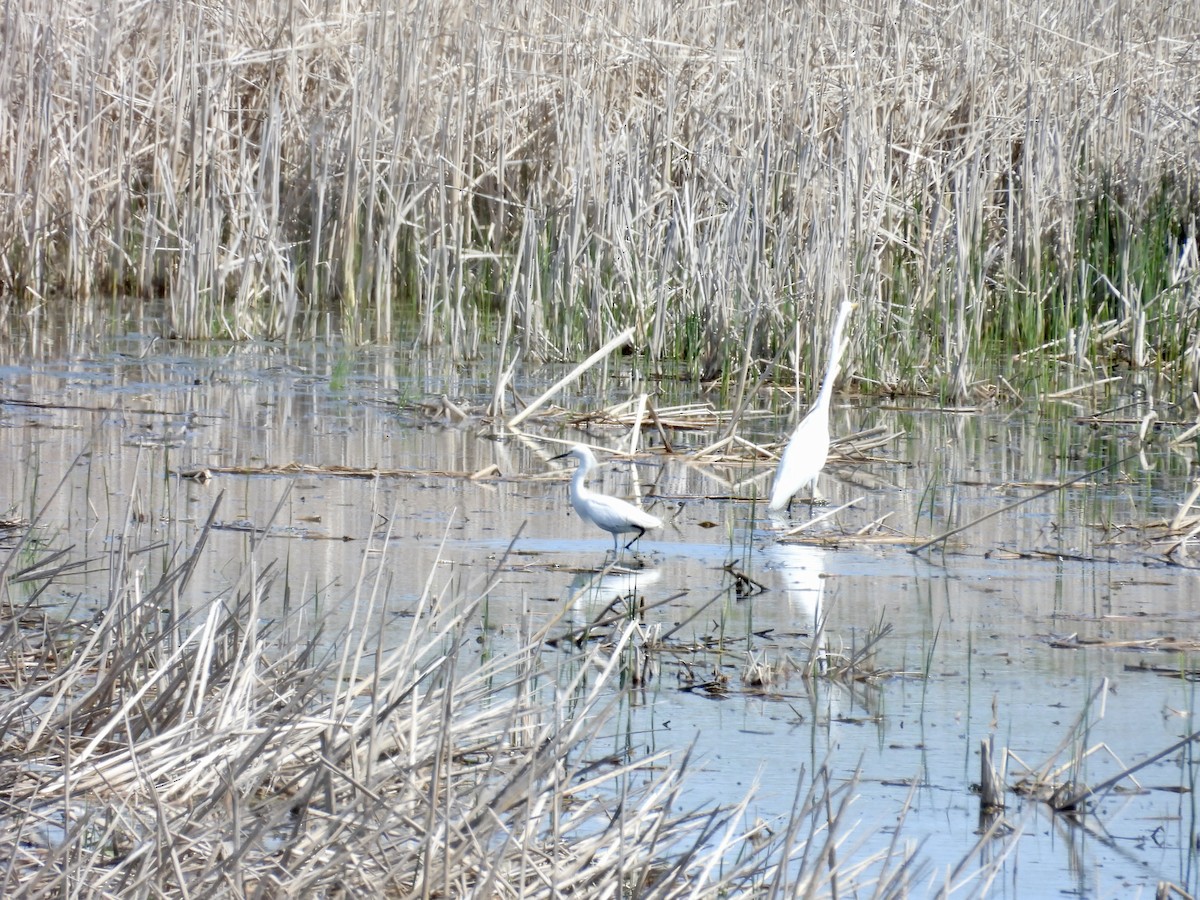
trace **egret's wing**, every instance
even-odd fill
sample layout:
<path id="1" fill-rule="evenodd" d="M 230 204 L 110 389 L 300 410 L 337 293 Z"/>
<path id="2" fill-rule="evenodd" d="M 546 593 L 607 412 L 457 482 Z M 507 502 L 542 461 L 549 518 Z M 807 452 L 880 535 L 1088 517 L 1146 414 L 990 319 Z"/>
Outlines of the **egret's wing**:
<path id="1" fill-rule="evenodd" d="M 784 451 L 777 468 L 769 503 L 769 510 L 781 510 L 802 486 L 814 482 L 828 459 L 829 442 L 829 431 L 827 417 L 819 410 L 813 410 L 798 425 Z"/>
<path id="2" fill-rule="evenodd" d="M 661 520 L 630 503 L 621 499 L 604 495 L 592 496 L 589 512 L 593 524 L 612 533 L 635 531 L 639 528 L 648 529 L 661 527 Z"/>

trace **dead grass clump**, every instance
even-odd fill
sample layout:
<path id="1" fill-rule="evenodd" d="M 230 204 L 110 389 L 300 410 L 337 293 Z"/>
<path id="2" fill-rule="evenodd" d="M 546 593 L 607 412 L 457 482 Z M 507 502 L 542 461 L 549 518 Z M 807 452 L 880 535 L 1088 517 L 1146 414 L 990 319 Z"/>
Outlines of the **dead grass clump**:
<path id="1" fill-rule="evenodd" d="M 189 605 L 190 579 L 201 560 L 216 509 L 198 540 L 156 583 L 146 584 L 131 555 L 113 554 L 108 601 L 96 619 L 43 616 L 17 583 L 5 577 L 0 690 L 0 852 L 11 861 L 0 884 L 4 896 L 190 894 L 313 896 L 342 892 L 365 896 L 726 896 L 754 891 L 763 896 L 789 896 L 797 884 L 817 895 L 908 873 L 908 850 L 863 861 L 836 854 L 854 785 L 815 779 L 798 801 L 793 821 L 771 830 L 749 825 L 744 803 L 693 811 L 680 801 L 689 759 L 613 757 L 606 731 L 631 659 L 640 663 L 662 652 L 663 635 L 629 618 L 604 624 L 606 639 L 580 651 L 543 653 L 540 635 L 505 657 L 481 658 L 468 634 L 481 598 L 425 594 L 403 633 L 386 610 L 383 585 L 361 580 L 346 601 L 350 625 L 335 635 L 321 621 L 270 621 L 263 616 L 282 571 L 253 561 L 238 589 L 212 601 Z"/>

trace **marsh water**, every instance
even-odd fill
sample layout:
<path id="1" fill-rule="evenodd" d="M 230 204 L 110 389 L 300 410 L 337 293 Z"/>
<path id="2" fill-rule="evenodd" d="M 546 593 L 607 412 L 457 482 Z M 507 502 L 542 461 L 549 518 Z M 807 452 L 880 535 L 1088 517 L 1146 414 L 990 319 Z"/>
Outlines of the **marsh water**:
<path id="1" fill-rule="evenodd" d="M 86 617 L 107 595 L 103 561 L 117 543 L 137 551 L 150 577 L 216 517 L 191 603 L 202 604 L 237 585 L 252 545 L 282 572 L 262 612 L 295 623 L 338 617 L 365 571 L 381 589 L 399 630 L 423 591 L 471 593 L 497 575 L 475 627 L 479 655 L 502 653 L 533 626 L 561 634 L 594 621 L 619 597 L 637 597 L 646 627 L 671 636 L 638 685 L 625 689 L 610 735 L 614 754 L 693 750 L 684 804 L 735 803 L 754 788 L 744 818 L 780 829 L 800 790 L 825 766 L 835 783 L 858 779 L 841 861 L 885 852 L 897 835 L 925 866 L 914 887 L 942 884 L 962 861 L 959 895 L 1149 897 L 1161 880 L 1198 890 L 1195 752 L 1187 743 L 1100 794 L 1081 818 L 1056 814 L 1042 801 L 1008 792 L 1003 827 L 979 849 L 979 744 L 991 737 L 1010 786 L 1035 770 L 1053 782 L 1098 783 L 1157 756 L 1197 728 L 1190 642 L 1197 638 L 1197 573 L 1153 524 L 1173 519 L 1189 491 L 1190 445 L 1170 442 L 1187 427 L 1159 402 L 1159 428 L 1143 447 L 1138 426 L 1157 397 L 1147 384 L 1122 378 L 1048 398 L 1032 389 L 967 408 L 945 408 L 930 400 L 838 399 L 831 428 L 839 437 L 881 428 L 893 437 L 829 468 L 821 483 L 826 506 L 795 505 L 792 525 L 838 510 L 795 536 L 754 502 L 770 485 L 771 463 L 696 455 L 719 437 L 723 424 L 643 430 L 636 463 L 611 458 L 593 480 L 607 492 L 641 499 L 666 525 L 644 538 L 621 572 L 600 577 L 612 540 L 570 512 L 561 441 L 584 440 L 598 448 L 629 448 L 629 427 L 577 419 L 648 393 L 657 405 L 726 403 L 691 384 L 636 380 L 616 357 L 552 399 L 562 413 L 530 417 L 515 436 L 478 414 L 493 398 L 494 365 L 457 365 L 401 349 L 172 344 L 133 336 L 76 350 L 11 356 L 0 369 L 0 504 L 12 519 L 38 519 L 23 561 L 66 548 L 70 559 L 98 561 L 54 583 L 39 604 Z M 738 434 L 768 443 L 788 433 L 796 410 L 785 394 L 751 396 Z M 997 515 L 918 555 L 912 545 L 1119 459 L 1114 467 Z M 849 657 L 875 638 L 874 651 L 849 678 L 800 675 L 818 643 L 829 660 Z M 570 366 L 527 366 L 513 386 L 525 401 L 539 394 Z M 969 873 L 1003 856 L 989 886 Z M 207 467 L 212 480 L 181 478 Z"/>

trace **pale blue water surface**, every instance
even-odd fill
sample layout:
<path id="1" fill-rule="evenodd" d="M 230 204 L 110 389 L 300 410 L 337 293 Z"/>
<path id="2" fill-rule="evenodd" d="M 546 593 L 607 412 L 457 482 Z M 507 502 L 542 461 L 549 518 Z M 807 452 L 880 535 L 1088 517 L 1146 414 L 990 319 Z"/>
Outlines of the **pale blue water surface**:
<path id="1" fill-rule="evenodd" d="M 1 506 L 27 518 L 47 502 L 38 541 L 82 557 L 104 555 L 118 523 L 134 519 L 149 575 L 169 562 L 167 547 L 191 541 L 223 493 L 193 602 L 218 595 L 238 579 L 254 529 L 264 529 L 298 600 L 335 619 L 364 562 L 387 570 L 388 603 L 399 613 L 412 606 L 430 581 L 464 591 L 501 572 L 478 626 L 480 654 L 503 652 L 527 628 L 556 620 L 555 633 L 586 626 L 620 596 L 644 597 L 646 627 L 674 632 L 641 685 L 629 688 L 611 727 L 614 751 L 695 750 L 685 804 L 731 803 L 755 789 L 747 817 L 781 829 L 797 794 L 824 765 L 836 784 L 858 778 L 842 860 L 885 851 L 896 831 L 925 867 L 911 885 L 919 896 L 965 860 L 967 874 L 1002 855 L 990 896 L 1149 897 L 1161 880 L 1198 891 L 1193 745 L 1171 752 L 1100 798 L 1081 821 L 1054 814 L 1041 802 L 1009 793 L 1003 833 L 979 850 L 979 743 L 991 737 L 1010 783 L 1079 747 L 1094 748 L 1078 777 L 1093 784 L 1158 754 L 1197 728 L 1194 680 L 1167 675 L 1195 668 L 1194 654 L 1156 650 L 1146 641 L 1197 639 L 1197 571 L 1168 561 L 1145 524 L 1172 517 L 1187 494 L 1192 445 L 1169 446 L 1170 425 L 1137 458 L 1073 487 L 1005 512 L 918 556 L 901 544 L 856 538 L 864 528 L 877 538 L 939 533 L 1138 449 L 1136 421 L 1151 399 L 1126 384 L 1060 401 L 1000 402 L 966 412 L 913 409 L 914 403 L 838 402 L 832 419 L 835 436 L 881 426 L 900 435 L 821 480 L 831 507 L 858 500 L 808 532 L 820 545 L 786 542 L 753 499 L 769 487 L 770 467 L 697 460 L 690 452 L 715 440 L 714 430 L 672 432 L 676 450 L 603 465 L 594 487 L 641 499 L 667 525 L 641 542 L 634 573 L 597 583 L 610 538 L 570 512 L 558 439 L 627 448 L 630 432 L 619 426 L 569 427 L 565 417 L 528 420 L 520 437 L 502 437 L 478 417 L 448 422 L 440 398 L 473 413 L 492 399 L 489 365 L 458 366 L 399 350 L 241 345 L 195 347 L 132 337 L 56 357 L 9 359 L 0 370 Z M 649 391 L 661 406 L 705 400 L 688 385 L 636 381 L 615 364 L 554 399 L 573 413 L 590 412 Z M 888 626 L 860 680 L 800 676 L 819 622 L 825 651 L 834 661 Z M 286 465 L 389 470 L 379 479 L 308 474 L 261 476 L 216 473 L 206 485 L 177 476 L 204 467 Z M 754 440 L 778 440 L 793 421 L 786 401 L 764 395 L 740 431 Z M 67 579 L 47 602 L 83 611 L 105 598 L 102 575 Z M 540 393 L 567 368 L 548 366 L 526 372 L 516 385 L 525 400 Z M 765 688 L 747 681 L 748 661 L 770 665 L 778 674 Z M 767 589 L 740 597 L 727 563 Z M 1097 428 L 1080 418 L 1111 407 L 1132 410 Z M 709 677 L 729 679 L 724 694 L 694 689 Z M 964 876 L 958 896 L 976 896 L 984 885 Z M 1055 647 L 1069 636 L 1110 646 Z M 52 492 L 77 457 L 63 491 Z M 1089 728 L 1072 731 L 1087 708 Z M 642 446 L 661 443 L 651 427 Z"/>

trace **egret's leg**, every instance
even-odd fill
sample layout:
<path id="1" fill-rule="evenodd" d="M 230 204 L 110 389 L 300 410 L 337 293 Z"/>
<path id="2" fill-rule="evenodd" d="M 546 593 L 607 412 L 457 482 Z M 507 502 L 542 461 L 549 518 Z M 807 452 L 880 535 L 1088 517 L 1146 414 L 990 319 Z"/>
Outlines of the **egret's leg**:
<path id="1" fill-rule="evenodd" d="M 810 485 L 809 496 L 809 518 L 812 519 L 815 514 L 814 506 L 819 503 L 823 503 L 824 499 L 820 493 L 817 486 L 817 481 L 815 478 Z"/>
<path id="2" fill-rule="evenodd" d="M 646 529 L 639 526 L 635 526 L 638 532 L 636 536 L 629 541 L 625 546 L 625 550 L 629 550 L 635 542 L 639 540 L 645 533 Z"/>

